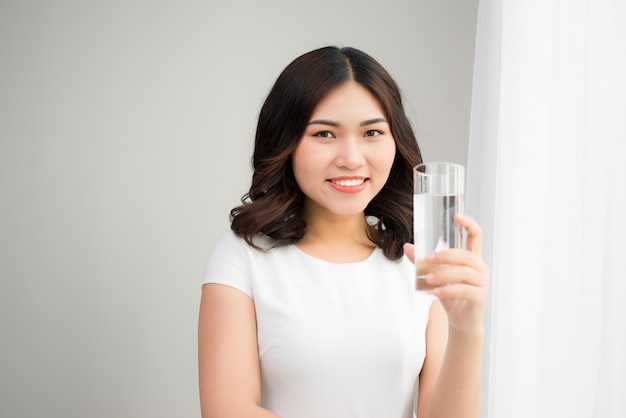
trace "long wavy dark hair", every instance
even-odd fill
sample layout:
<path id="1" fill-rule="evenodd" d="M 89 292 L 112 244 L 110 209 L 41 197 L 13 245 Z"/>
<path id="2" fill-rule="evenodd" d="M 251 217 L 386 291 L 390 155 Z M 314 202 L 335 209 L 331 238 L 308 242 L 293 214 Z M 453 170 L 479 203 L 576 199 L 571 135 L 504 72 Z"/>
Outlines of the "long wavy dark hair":
<path id="1" fill-rule="evenodd" d="M 292 169 L 292 156 L 318 103 L 332 91 L 347 82 L 354 81 L 366 88 L 379 102 L 384 112 L 396 143 L 396 154 L 388 180 L 381 190 L 366 207 L 365 214 L 372 222 L 368 223 L 368 237 L 381 248 L 388 259 L 397 260 L 403 256 L 402 244 L 413 241 L 412 210 L 412 168 L 421 162 L 421 154 L 411 125 L 405 113 L 399 88 L 387 71 L 372 57 L 358 49 L 329 46 L 309 52 L 297 58 L 288 65 L 279 76 L 261 108 L 255 139 L 252 182 L 249 192 L 242 197 L 242 205 L 230 210 L 231 229 L 251 246 L 261 250 L 254 242 L 255 235 L 259 233 L 269 237 L 273 247 L 297 243 L 306 233 L 306 223 L 303 217 L 304 195 L 297 185 Z"/>

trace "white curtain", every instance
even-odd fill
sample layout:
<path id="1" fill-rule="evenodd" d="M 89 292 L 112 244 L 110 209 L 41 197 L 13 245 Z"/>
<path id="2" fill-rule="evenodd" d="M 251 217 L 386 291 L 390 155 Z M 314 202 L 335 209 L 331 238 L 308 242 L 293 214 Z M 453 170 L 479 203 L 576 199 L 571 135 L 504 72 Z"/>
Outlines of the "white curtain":
<path id="1" fill-rule="evenodd" d="M 626 417 L 626 0 L 480 0 L 468 170 L 467 211 L 482 223 L 486 238 L 485 255 L 492 265 L 492 284 L 487 320 L 488 333 L 483 364 L 484 398 L 482 416 L 493 418 Z"/>

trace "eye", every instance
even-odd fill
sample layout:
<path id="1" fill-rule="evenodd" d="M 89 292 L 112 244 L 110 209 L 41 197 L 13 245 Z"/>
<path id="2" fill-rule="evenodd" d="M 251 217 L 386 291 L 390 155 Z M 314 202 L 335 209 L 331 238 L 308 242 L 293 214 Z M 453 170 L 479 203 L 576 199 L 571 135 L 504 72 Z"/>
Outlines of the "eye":
<path id="1" fill-rule="evenodd" d="M 374 129 L 366 131 L 364 136 L 372 137 L 380 135 L 384 134 L 383 133 L 382 131 Z"/>
<path id="2" fill-rule="evenodd" d="M 331 138 L 335 138 L 335 137 L 333 133 L 329 131 L 321 131 L 314 134 L 313 135 L 314 137 Z"/>

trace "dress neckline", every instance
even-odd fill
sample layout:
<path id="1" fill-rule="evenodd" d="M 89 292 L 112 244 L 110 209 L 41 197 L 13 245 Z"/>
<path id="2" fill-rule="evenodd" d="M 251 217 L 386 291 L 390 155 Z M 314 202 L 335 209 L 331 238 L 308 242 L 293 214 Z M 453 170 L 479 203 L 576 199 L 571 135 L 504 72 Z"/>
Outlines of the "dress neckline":
<path id="1" fill-rule="evenodd" d="M 346 262 L 335 262 L 326 260 L 312 255 L 306 252 L 298 247 L 294 243 L 290 246 L 299 254 L 303 257 L 310 260 L 335 266 L 351 266 L 363 264 L 369 262 L 380 249 L 378 246 L 374 247 L 367 257 L 362 260 Z"/>

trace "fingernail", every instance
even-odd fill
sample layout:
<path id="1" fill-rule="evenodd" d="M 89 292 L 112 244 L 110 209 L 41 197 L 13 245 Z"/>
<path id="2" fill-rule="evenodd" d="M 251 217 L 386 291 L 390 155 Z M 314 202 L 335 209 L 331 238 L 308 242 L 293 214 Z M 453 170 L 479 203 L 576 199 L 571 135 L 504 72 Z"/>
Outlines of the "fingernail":
<path id="1" fill-rule="evenodd" d="M 426 258 L 427 262 L 431 263 L 435 261 L 436 259 L 436 255 L 435 253 L 431 253 L 426 256 Z"/>
<path id="2" fill-rule="evenodd" d="M 434 281 L 435 277 L 436 276 L 432 273 L 429 273 L 425 276 L 425 280 L 429 282 L 430 282 Z"/>

